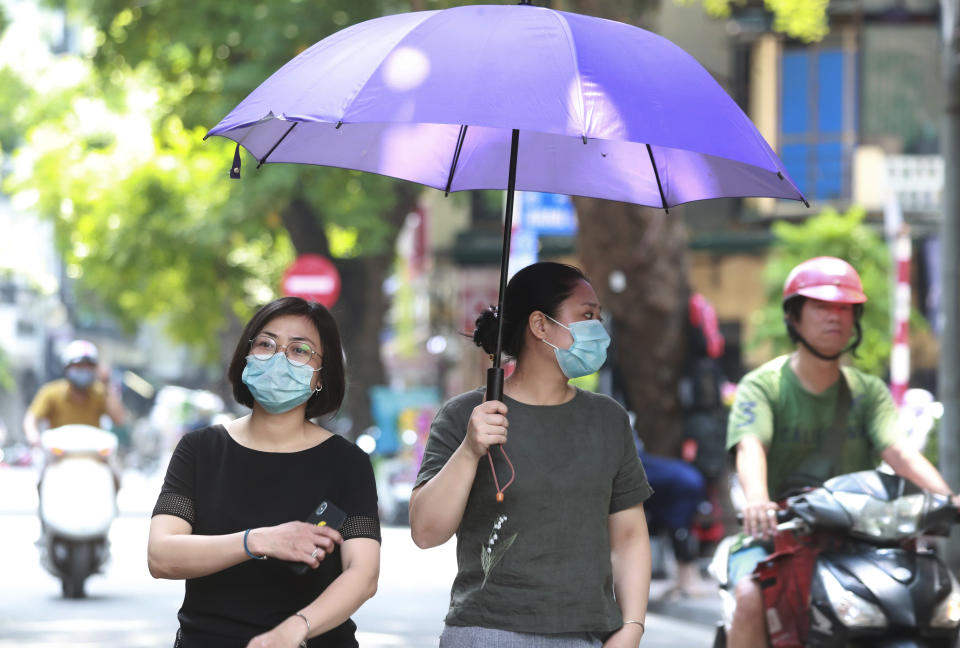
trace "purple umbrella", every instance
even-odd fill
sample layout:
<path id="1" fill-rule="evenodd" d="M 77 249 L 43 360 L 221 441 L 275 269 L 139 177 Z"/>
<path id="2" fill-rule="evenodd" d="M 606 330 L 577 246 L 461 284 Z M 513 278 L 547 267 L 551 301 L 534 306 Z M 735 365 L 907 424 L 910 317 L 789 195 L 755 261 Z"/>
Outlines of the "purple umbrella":
<path id="1" fill-rule="evenodd" d="M 209 132 L 238 142 L 231 175 L 239 178 L 241 145 L 262 164 L 287 162 L 350 168 L 404 179 L 447 191 L 507 189 L 499 309 L 505 288 L 515 189 L 596 197 L 664 208 L 708 198 L 762 196 L 806 201 L 777 157 L 744 113 L 697 61 L 663 37 L 623 23 L 527 5 L 481 5 L 387 16 L 350 26 L 313 45 L 275 72 Z M 488 398 L 502 396 L 501 333 L 488 379 Z"/>

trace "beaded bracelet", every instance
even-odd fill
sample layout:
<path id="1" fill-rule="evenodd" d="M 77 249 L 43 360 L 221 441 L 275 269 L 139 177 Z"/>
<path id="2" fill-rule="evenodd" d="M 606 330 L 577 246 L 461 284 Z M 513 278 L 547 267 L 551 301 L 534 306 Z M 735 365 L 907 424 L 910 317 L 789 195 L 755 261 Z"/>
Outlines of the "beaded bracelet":
<path id="1" fill-rule="evenodd" d="M 247 555 L 252 558 L 258 560 L 263 560 L 268 559 L 266 555 L 259 556 L 254 554 L 249 550 L 248 543 L 248 536 L 252 529 L 247 529 L 244 533 L 243 539 L 243 543 L 244 549 Z"/>

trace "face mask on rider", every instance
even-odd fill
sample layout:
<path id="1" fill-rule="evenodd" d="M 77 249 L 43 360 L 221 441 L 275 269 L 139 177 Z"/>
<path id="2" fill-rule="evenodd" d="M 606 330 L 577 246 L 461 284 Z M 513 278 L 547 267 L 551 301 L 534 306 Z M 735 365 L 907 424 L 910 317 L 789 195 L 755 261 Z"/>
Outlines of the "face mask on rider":
<path id="1" fill-rule="evenodd" d="M 70 367 L 65 370 L 65 375 L 68 381 L 74 386 L 80 389 L 85 389 L 91 386 L 95 379 L 95 372 L 93 369 L 80 367 Z"/>
<path id="2" fill-rule="evenodd" d="M 565 349 L 556 346 L 545 339 L 543 341 L 554 349 L 557 360 L 562 372 L 569 378 L 577 378 L 595 373 L 604 363 L 606 359 L 606 350 L 610 343 L 609 335 L 599 320 L 585 320 L 574 322 L 567 326 L 549 316 L 545 317 L 571 332 L 574 341 L 569 348 Z"/>
<path id="3" fill-rule="evenodd" d="M 256 401 L 268 412 L 278 414 L 291 410 L 309 399 L 315 391 L 310 386 L 313 373 L 321 369 L 313 369 L 309 365 L 295 366 L 288 361 L 284 353 L 277 352 L 267 360 L 259 359 L 252 355 L 247 355 L 247 363 L 241 375 L 243 383 L 247 385 Z M 315 392 L 323 390 L 321 385 Z"/>

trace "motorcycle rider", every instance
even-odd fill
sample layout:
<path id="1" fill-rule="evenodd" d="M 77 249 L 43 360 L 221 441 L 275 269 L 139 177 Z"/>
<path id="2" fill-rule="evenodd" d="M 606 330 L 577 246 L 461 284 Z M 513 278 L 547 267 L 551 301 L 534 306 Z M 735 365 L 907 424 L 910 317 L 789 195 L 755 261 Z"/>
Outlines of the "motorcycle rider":
<path id="1" fill-rule="evenodd" d="M 862 336 L 860 321 L 867 298 L 856 270 L 843 259 L 817 256 L 798 265 L 789 273 L 784 287 L 782 304 L 787 331 L 796 348 L 793 353 L 776 358 L 747 374 L 740 382 L 728 424 L 727 449 L 735 452 L 736 469 L 746 502 L 743 512 L 744 533 L 759 538 L 771 537 L 776 527 L 776 501 L 789 489 L 818 485 L 830 477 L 853 471 L 874 469 L 881 458 L 898 474 L 935 493 L 953 495 L 955 505 L 960 503 L 936 468 L 913 447 L 896 427 L 896 410 L 884 382 L 850 367 L 841 367 L 840 356 L 857 348 Z M 763 598 L 759 583 L 748 576 L 768 552 L 758 543 L 732 552 L 729 564 L 730 582 L 735 584 L 736 608 L 726 644 L 732 648 L 754 648 L 767 645 Z"/>
<path id="2" fill-rule="evenodd" d="M 126 413 L 118 395 L 109 387 L 109 372 L 98 364 L 98 352 L 96 346 L 89 341 L 77 339 L 65 346 L 62 356 L 65 377 L 50 382 L 40 388 L 28 409 L 23 421 L 23 429 L 27 442 L 32 445 L 39 445 L 40 433 L 44 430 L 68 424 L 83 424 L 100 427 L 101 416 L 108 415 L 115 425 L 124 425 Z"/>

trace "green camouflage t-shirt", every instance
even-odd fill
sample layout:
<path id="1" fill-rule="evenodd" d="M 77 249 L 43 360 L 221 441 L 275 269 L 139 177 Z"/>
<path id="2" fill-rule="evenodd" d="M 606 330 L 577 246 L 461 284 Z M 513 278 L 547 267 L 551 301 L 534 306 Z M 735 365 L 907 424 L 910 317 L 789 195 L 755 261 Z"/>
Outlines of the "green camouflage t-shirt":
<path id="1" fill-rule="evenodd" d="M 609 515 L 641 503 L 652 494 L 635 447 L 627 413 L 617 402 L 607 396 L 579 390 L 569 402 L 553 406 L 530 406 L 504 396 L 509 424 L 509 441 L 504 445 L 517 476 L 499 504 L 487 457 L 481 458 L 457 536 L 458 572 L 453 585 L 446 623 L 459 626 L 476 626 L 529 633 L 610 632 L 622 626 L 620 611 L 614 599 L 608 523 Z M 438 473 L 465 437 L 469 416 L 483 398 L 482 389 L 454 397 L 443 406 L 434 419 L 416 485 L 423 484 Z M 498 448 L 491 451 L 501 486 L 510 478 L 510 470 Z"/>
<path id="2" fill-rule="evenodd" d="M 840 381 L 819 394 L 812 394 L 803 387 L 789 365 L 789 355 L 777 358 L 748 373 L 739 383 L 727 430 L 727 449 L 732 451 L 743 437 L 754 436 L 762 442 L 767 452 L 769 495 L 775 500 L 788 488 L 817 485 L 827 478 L 844 473 L 875 468 L 880 461 L 880 453 L 900 438 L 894 404 L 887 388 L 881 380 L 850 367 L 841 368 L 851 396 L 845 430 L 846 440 L 831 446 L 842 448 L 842 456 L 828 458 L 823 450 L 831 447 L 826 435 L 833 433 Z"/>

